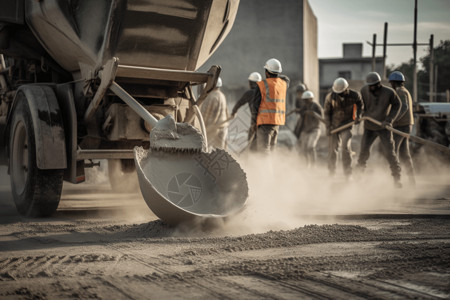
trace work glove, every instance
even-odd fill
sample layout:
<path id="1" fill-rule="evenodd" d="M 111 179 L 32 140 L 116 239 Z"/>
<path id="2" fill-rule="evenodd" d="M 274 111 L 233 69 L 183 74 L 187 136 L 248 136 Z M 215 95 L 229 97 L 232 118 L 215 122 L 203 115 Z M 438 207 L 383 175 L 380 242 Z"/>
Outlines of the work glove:
<path id="1" fill-rule="evenodd" d="M 381 127 L 385 129 L 387 128 L 385 127 L 392 127 L 392 123 L 391 123 L 387 121 L 384 121 L 381 123 Z"/>
<path id="2" fill-rule="evenodd" d="M 360 117 L 356 117 L 354 121 L 354 125 L 356 125 L 360 123 L 361 122 L 361 118 Z"/>

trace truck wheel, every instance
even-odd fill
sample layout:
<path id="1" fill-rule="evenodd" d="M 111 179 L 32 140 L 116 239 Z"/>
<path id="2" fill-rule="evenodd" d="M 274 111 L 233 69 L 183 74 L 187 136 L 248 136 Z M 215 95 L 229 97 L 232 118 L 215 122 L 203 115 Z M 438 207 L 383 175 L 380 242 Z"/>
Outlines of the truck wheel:
<path id="1" fill-rule="evenodd" d="M 116 192 L 123 193 L 134 193 L 139 191 L 139 185 L 138 181 L 135 167 L 134 160 L 128 159 L 108 159 L 108 171 L 110 183 L 112 190 Z"/>
<path id="2" fill-rule="evenodd" d="M 20 214 L 31 217 L 44 217 L 49 216 L 56 211 L 59 203 L 62 189 L 63 179 L 63 170 L 42 170 L 37 168 L 36 155 L 36 148 L 33 124 L 30 109 L 24 94 L 20 92 L 17 95 L 17 101 L 11 124 L 9 148 L 10 177 L 13 198 L 17 209 Z"/>

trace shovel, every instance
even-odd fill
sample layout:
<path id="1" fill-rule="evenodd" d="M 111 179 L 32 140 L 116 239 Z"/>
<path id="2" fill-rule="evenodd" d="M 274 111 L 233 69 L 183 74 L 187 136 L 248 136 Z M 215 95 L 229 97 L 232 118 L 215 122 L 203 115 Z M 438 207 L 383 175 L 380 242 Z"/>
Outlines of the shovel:
<path id="1" fill-rule="evenodd" d="M 167 116 L 159 121 L 155 118 L 130 95 L 113 81 L 109 89 L 118 96 L 152 127 L 150 134 L 150 149 L 146 150 L 141 147 L 135 147 L 134 151 L 136 168 L 142 195 L 150 209 L 161 219 L 172 226 L 189 221 L 223 218 L 233 215 L 244 207 L 248 194 L 248 186 L 245 172 L 231 155 L 224 150 L 216 149 L 206 153 L 207 146 L 202 134 L 199 130 L 187 123 L 176 123 L 172 116 Z"/>
<path id="2" fill-rule="evenodd" d="M 353 126 L 356 123 L 353 121 L 351 122 L 350 122 L 337 128 L 333 129 L 330 133 L 330 134 L 334 134 L 344 130 Z"/>
<path id="3" fill-rule="evenodd" d="M 385 126 L 386 129 L 396 134 L 410 139 L 415 142 L 432 147 L 438 150 L 447 154 L 450 154 L 450 148 L 447 147 L 443 145 L 436 143 L 430 141 L 401 131 L 395 129 L 390 126 Z M 361 120 L 367 120 L 379 126 L 381 126 L 382 123 L 377 120 L 367 116 L 361 118 Z"/>

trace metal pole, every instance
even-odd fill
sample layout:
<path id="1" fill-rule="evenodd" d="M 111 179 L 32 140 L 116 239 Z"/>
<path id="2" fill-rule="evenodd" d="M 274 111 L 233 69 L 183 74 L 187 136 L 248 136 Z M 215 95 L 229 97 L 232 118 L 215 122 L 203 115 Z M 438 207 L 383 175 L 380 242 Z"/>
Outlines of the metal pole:
<path id="1" fill-rule="evenodd" d="M 413 71 L 413 101 L 416 102 L 418 97 L 417 92 L 418 92 L 417 85 L 417 0 L 415 0 L 414 17 L 414 31 L 413 52 L 413 62 L 414 66 Z"/>
<path id="2" fill-rule="evenodd" d="M 387 38 L 388 28 L 388 24 L 386 21 L 384 24 L 384 30 L 383 47 L 383 73 L 382 78 L 384 79 L 388 78 L 386 76 L 386 61 L 387 43 Z"/>
<path id="3" fill-rule="evenodd" d="M 434 36 L 433 33 L 430 37 L 430 62 L 429 69 L 430 67 L 429 74 L 429 94 L 430 92 L 429 98 L 429 102 L 433 102 L 434 96 L 433 98 L 434 90 Z"/>
<path id="4" fill-rule="evenodd" d="M 375 72 L 376 60 L 376 56 L 375 58 L 376 52 L 376 38 L 377 38 L 376 34 L 373 34 L 373 38 L 372 51 L 372 72 Z"/>
<path id="5" fill-rule="evenodd" d="M 438 101 L 437 100 L 437 98 L 438 94 L 437 96 L 438 91 L 437 87 L 438 79 L 438 65 L 435 65 L 434 70 L 434 102 Z"/>

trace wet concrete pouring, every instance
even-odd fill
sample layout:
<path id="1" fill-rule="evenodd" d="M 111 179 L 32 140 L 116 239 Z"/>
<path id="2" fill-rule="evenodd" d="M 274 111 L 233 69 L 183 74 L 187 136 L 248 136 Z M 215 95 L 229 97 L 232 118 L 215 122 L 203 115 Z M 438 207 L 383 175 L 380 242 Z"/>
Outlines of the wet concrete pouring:
<path id="1" fill-rule="evenodd" d="M 268 219 L 260 221 L 267 226 L 252 227 L 252 213 L 260 213 L 250 203 L 242 215 L 225 223 L 206 228 L 201 226 L 169 227 L 153 215 L 139 194 L 116 194 L 105 184 L 65 185 L 59 209 L 53 217 L 48 219 L 31 219 L 18 215 L 9 194 L 8 183 L 3 176 L 0 192 L 0 299 L 289 299 L 410 299 L 437 299 L 450 297 L 450 188 L 448 177 L 438 182 L 428 176 L 419 178 L 413 197 L 408 195 L 401 199 L 395 193 L 388 201 L 401 203 L 393 207 L 366 207 L 358 212 L 346 209 L 331 213 L 312 207 L 291 213 L 288 224 Z M 416 195 L 423 190 L 427 197 Z"/>

